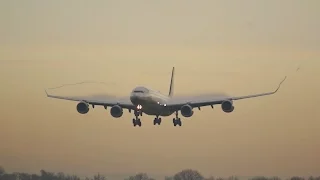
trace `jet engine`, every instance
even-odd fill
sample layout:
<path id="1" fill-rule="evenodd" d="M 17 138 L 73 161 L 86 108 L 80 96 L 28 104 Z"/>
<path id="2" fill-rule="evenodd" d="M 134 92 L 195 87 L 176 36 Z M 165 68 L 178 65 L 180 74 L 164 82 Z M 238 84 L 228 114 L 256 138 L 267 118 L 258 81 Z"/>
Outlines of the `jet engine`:
<path id="1" fill-rule="evenodd" d="M 123 114 L 123 108 L 118 105 L 115 105 L 110 109 L 110 113 L 113 117 L 118 118 L 122 116 Z"/>
<path id="2" fill-rule="evenodd" d="M 231 101 L 227 100 L 227 101 L 222 102 L 221 107 L 224 112 L 229 113 L 233 111 L 234 110 L 233 101 Z"/>
<path id="3" fill-rule="evenodd" d="M 78 112 L 81 114 L 85 114 L 88 113 L 89 109 L 89 104 L 85 102 L 80 102 L 76 105 L 78 106 L 76 107 Z"/>
<path id="4" fill-rule="evenodd" d="M 191 117 L 192 116 L 194 112 L 193 113 L 193 109 L 190 105 L 186 104 L 187 105 L 183 105 L 181 108 L 181 114 L 185 117 Z"/>

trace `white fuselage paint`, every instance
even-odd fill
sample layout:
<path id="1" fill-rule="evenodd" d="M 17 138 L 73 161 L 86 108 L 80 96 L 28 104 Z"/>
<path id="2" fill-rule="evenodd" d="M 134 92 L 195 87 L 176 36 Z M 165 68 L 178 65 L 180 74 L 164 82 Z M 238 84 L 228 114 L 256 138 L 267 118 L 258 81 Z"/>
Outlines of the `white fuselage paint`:
<path id="1" fill-rule="evenodd" d="M 169 109 L 166 105 L 166 104 L 170 98 L 170 97 L 167 96 L 157 91 L 144 87 L 136 87 L 132 92 L 130 96 L 130 99 L 133 104 L 138 107 L 140 104 L 142 107 L 142 112 L 148 115 L 170 116 L 173 112 L 173 111 Z"/>

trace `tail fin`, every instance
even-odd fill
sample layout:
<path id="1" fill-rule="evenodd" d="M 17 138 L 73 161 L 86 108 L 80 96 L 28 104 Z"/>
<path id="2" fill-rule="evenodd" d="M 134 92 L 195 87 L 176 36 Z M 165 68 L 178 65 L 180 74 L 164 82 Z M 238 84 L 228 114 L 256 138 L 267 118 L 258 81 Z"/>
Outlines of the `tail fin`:
<path id="1" fill-rule="evenodd" d="M 174 88 L 174 75 L 175 67 L 173 67 L 171 77 L 171 79 L 169 91 L 169 97 L 172 97 L 173 96 Z"/>

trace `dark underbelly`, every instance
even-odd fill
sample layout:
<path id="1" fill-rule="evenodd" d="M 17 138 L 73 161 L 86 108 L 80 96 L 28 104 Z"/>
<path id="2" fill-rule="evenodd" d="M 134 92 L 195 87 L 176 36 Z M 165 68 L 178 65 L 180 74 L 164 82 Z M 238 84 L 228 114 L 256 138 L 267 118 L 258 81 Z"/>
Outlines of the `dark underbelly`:
<path id="1" fill-rule="evenodd" d="M 166 116 L 170 116 L 173 112 L 168 109 L 158 105 L 158 104 L 154 105 L 150 105 L 143 107 L 143 113 L 144 113 L 148 115 L 153 115 L 157 116 L 155 115 Z"/>

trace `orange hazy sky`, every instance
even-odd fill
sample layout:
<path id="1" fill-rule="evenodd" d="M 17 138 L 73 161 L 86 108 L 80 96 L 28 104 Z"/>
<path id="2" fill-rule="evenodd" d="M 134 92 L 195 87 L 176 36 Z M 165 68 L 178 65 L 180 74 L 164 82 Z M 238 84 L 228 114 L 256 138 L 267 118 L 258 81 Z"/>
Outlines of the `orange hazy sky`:
<path id="1" fill-rule="evenodd" d="M 297 175 L 320 175 L 320 114 L 318 110 L 320 66 L 320 0 L 259 0 L 193 1 L 189 0 L 135 1 L 112 1 L 106 0 L 82 1 L 0 0 L 0 80 L 1 84 L 0 137 L 0 164 L 8 171 L 38 172 L 43 169 L 88 175 L 98 172 L 106 174 L 132 174 L 136 172 L 146 172 L 156 175 L 170 175 L 184 168 L 195 168 L 205 175 L 228 176 L 276 175 L 280 176 Z M 77 103 L 46 98 L 44 88 L 88 80 L 103 81 L 111 84 L 107 86 L 91 84 L 68 87 L 50 91 L 55 94 L 87 94 L 101 92 L 127 96 L 136 85 L 146 85 L 167 94 L 172 66 L 176 66 L 175 95 L 208 92 L 223 92 L 233 95 L 245 95 L 273 90 L 284 76 L 289 76 L 279 92 L 273 96 L 237 101 L 234 112 L 229 114 L 223 113 L 220 107 L 197 110 L 192 118 L 183 118 L 183 127 L 173 127 L 172 117 L 164 118 L 161 126 L 153 126 L 153 116 L 142 116 L 142 128 L 133 128 L 131 120 L 133 115 L 126 112 L 121 119 L 113 119 L 108 110 L 98 107 L 81 116 L 75 109 Z M 295 71 L 299 65 L 301 70 Z"/>

